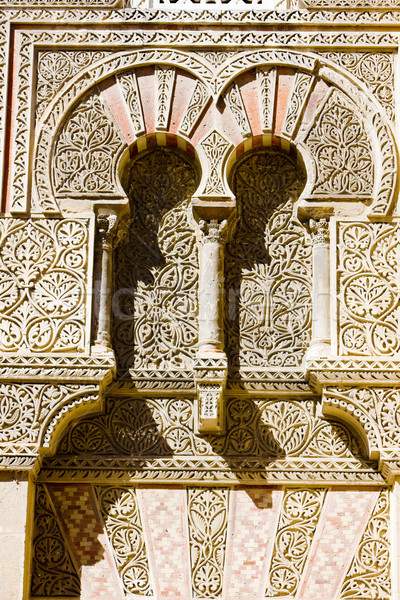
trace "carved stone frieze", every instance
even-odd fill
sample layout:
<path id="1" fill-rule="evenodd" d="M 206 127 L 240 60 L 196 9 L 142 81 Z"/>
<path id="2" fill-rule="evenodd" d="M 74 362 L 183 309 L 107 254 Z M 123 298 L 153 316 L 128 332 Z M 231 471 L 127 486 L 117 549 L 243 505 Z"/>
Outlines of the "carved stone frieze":
<path id="1" fill-rule="evenodd" d="M 341 425 L 317 416 L 318 402 L 311 399 L 299 401 L 286 399 L 228 398 L 226 402 L 226 435 L 205 435 L 194 434 L 195 409 L 193 400 L 185 397 L 167 398 L 152 398 L 115 396 L 107 398 L 105 413 L 97 417 L 85 417 L 71 427 L 59 446 L 56 458 L 45 458 L 43 477 L 59 476 L 63 473 L 86 478 L 111 477 L 135 479 L 197 481 L 205 477 L 211 481 L 266 481 L 327 481 L 382 481 L 374 463 L 365 460 L 358 440 Z"/>

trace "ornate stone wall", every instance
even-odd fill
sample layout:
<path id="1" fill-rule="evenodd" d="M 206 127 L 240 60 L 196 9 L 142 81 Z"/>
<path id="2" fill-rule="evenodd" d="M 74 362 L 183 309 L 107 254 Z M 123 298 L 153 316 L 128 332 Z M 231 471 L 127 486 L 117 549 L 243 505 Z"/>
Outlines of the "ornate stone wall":
<path id="1" fill-rule="evenodd" d="M 397 1 L 319 0 L 196 3 L 191 0 L 54 2 L 50 0 L 0 1 L 0 254 L 0 597 L 10 600 L 103 599 L 261 600 L 265 598 L 395 600 L 399 598 L 400 523 L 400 321 L 398 161 L 398 48 L 400 41 L 400 13 Z"/>

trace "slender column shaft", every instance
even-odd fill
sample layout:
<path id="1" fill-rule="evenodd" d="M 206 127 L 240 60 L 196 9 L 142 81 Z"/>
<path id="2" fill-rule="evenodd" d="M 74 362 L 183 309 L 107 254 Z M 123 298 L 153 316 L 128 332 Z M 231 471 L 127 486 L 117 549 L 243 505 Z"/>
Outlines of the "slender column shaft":
<path id="1" fill-rule="evenodd" d="M 201 224 L 204 236 L 200 249 L 199 305 L 199 356 L 215 352 L 222 353 L 224 344 L 223 333 L 223 288 L 224 284 L 223 269 L 223 241 L 220 232 L 223 226 L 216 220 L 212 220 L 207 223 L 203 221 Z"/>
<path id="2" fill-rule="evenodd" d="M 96 346 L 103 346 L 107 348 L 111 348 L 111 305 L 112 283 L 113 267 L 112 262 L 113 242 L 117 217 L 113 215 L 109 216 L 102 215 L 97 217 L 98 233 L 100 243 L 99 250 L 101 254 L 101 267 L 99 293 L 99 305 L 97 334 L 95 342 Z"/>
<path id="3" fill-rule="evenodd" d="M 312 298 L 313 308 L 312 312 L 313 316 L 312 321 L 312 338 L 308 354 L 308 358 L 316 358 L 330 355 L 331 335 L 331 301 L 330 278 L 329 235 L 329 221 L 326 219 L 320 219 L 317 221 L 311 221 L 310 226 L 312 234 L 313 244 L 313 283 Z"/>

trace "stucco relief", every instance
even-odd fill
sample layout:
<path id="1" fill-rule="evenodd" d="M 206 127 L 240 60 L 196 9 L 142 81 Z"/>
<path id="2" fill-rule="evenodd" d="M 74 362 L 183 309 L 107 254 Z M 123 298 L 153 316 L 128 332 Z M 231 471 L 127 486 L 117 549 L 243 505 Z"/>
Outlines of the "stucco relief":
<path id="1" fill-rule="evenodd" d="M 1 14 L 0 87 L 9 91 L 0 122 L 10 139 L 2 137 L 0 151 L 6 149 L 4 192 L 12 217 L 2 218 L 0 246 L 0 465 L 14 469 L 36 469 L 37 491 L 31 595 L 78 597 L 89 580 L 98 597 L 145 597 L 220 598 L 285 596 L 390 599 L 394 500 L 388 487 L 399 474 L 398 230 L 396 199 L 397 153 L 392 127 L 399 15 L 383 5 L 361 11 L 363 0 L 346 2 L 358 11 L 343 10 L 332 0 L 319 10 L 236 11 L 184 9 L 95 9 L 59 9 L 49 0 L 51 10 L 10 8 Z M 199 355 L 199 284 L 212 243 L 223 256 L 225 280 L 216 291 L 225 290 L 225 336 L 210 341 L 223 347 L 218 357 Z M 318 340 L 316 291 L 324 269 L 332 278 L 324 291 L 334 298 L 319 356 L 309 351 Z M 207 432 L 196 425 L 199 402 L 207 417 L 220 408 L 227 431 Z M 196 224 L 195 189 L 203 211 L 214 208 Z M 14 60 L 8 56 L 8 24 L 13 30 Z M 114 317 L 112 344 L 105 323 Z M 96 219 L 97 251 L 91 230 Z M 93 305 L 88 291 L 95 280 Z M 173 562 L 184 567 L 174 573 Z"/>

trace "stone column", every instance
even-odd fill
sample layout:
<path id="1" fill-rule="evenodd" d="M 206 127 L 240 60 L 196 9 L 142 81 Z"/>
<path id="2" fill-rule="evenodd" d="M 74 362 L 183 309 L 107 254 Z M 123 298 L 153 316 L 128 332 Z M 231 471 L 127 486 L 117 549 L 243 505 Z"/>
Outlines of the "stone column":
<path id="1" fill-rule="evenodd" d="M 116 229 L 117 219 L 117 215 L 98 215 L 96 220 L 97 230 L 97 243 L 98 241 L 97 253 L 98 259 L 101 263 L 100 272 L 99 297 L 98 319 L 96 339 L 93 349 L 96 352 L 103 352 L 111 349 L 111 313 L 113 280 L 113 245 Z"/>
<path id="2" fill-rule="evenodd" d="M 30 579 L 31 547 L 34 499 L 34 484 L 28 480 L 28 474 L 20 472 L 10 473 L 2 472 L 0 478 L 0 598 L 10 600 L 23 600 L 29 597 Z"/>
<path id="3" fill-rule="evenodd" d="M 317 220 L 310 219 L 310 228 L 312 237 L 313 249 L 313 259 L 312 264 L 313 268 L 312 311 L 312 337 L 309 348 L 306 354 L 306 359 L 311 360 L 329 356 L 331 353 L 331 300 L 330 277 L 329 219 L 322 218 Z"/>
<path id="4" fill-rule="evenodd" d="M 198 300 L 199 304 L 199 334 L 198 351 L 194 366 L 198 398 L 198 419 L 197 428 L 199 432 L 222 432 L 224 427 L 223 390 L 226 382 L 227 370 L 227 361 L 224 348 L 223 313 L 224 284 L 223 263 L 223 248 L 224 242 L 222 231 L 226 224 L 226 220 L 211 219 L 200 221 L 200 228 L 203 234 L 199 250 L 199 257 L 200 267 Z"/>
<path id="5" fill-rule="evenodd" d="M 223 240 L 221 232 L 227 221 L 212 220 L 208 221 L 200 221 L 200 227 L 203 233 L 203 238 L 201 242 L 199 256 L 200 265 L 199 288 L 199 355 L 204 356 L 209 354 L 223 353 L 224 342 L 223 337 L 223 302 L 224 286 L 223 263 Z"/>

